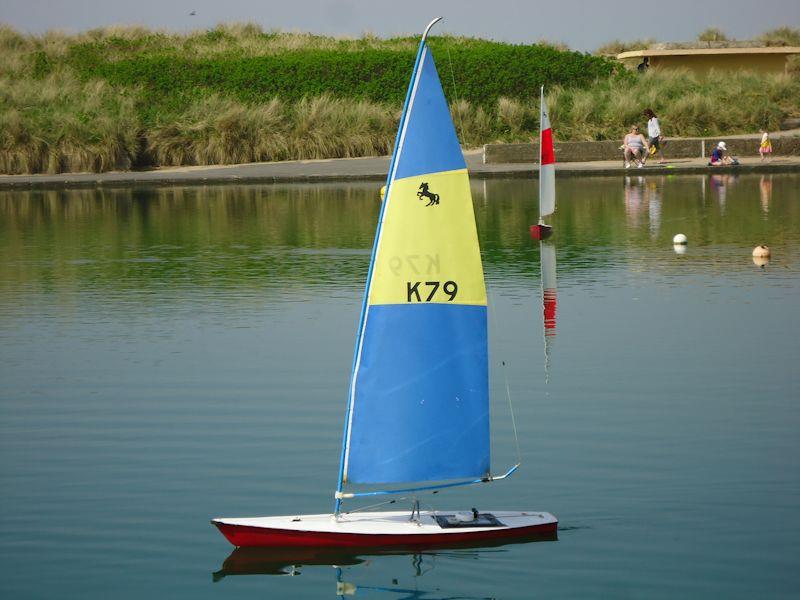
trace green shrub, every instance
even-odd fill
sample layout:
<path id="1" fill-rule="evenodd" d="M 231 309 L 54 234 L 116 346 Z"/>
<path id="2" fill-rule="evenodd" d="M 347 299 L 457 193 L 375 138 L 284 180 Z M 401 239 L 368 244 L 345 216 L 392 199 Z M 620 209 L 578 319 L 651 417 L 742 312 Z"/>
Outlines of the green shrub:
<path id="1" fill-rule="evenodd" d="M 102 44 L 91 42 L 71 47 L 66 63 L 83 79 L 101 78 L 116 86 L 140 86 L 150 94 L 153 101 L 161 98 L 168 107 L 173 97 L 204 91 L 228 96 L 247 103 L 259 102 L 264 98 L 278 97 L 285 101 L 296 102 L 303 98 L 325 94 L 340 98 L 352 98 L 397 105 L 403 102 L 415 56 L 414 50 L 393 50 L 367 49 L 358 53 L 314 49 L 251 57 L 184 58 L 168 54 L 146 55 L 111 61 L 104 57 Z M 434 39 L 431 44 L 449 100 L 462 99 L 487 108 L 495 104 L 500 97 L 526 98 L 543 83 L 571 86 L 587 86 L 599 77 L 608 77 L 616 65 L 607 59 L 538 46 L 518 46 L 503 44 L 448 48 L 445 41 Z"/>
<path id="2" fill-rule="evenodd" d="M 41 51 L 38 51 L 33 54 L 32 75 L 34 79 L 41 79 L 51 73 L 53 66 L 51 61 L 45 52 Z"/>

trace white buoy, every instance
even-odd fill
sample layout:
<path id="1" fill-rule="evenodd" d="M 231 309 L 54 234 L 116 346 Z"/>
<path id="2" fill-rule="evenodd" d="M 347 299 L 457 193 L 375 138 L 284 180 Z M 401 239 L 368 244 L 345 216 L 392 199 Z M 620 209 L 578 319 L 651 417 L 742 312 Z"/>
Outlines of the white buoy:
<path id="1" fill-rule="evenodd" d="M 679 244 L 677 243 L 673 245 L 673 246 L 675 253 L 679 255 L 683 255 L 687 252 L 687 247 L 685 243 L 683 244 Z"/>
<path id="2" fill-rule="evenodd" d="M 765 267 L 769 262 L 769 258 L 767 257 L 757 256 L 753 256 L 752 259 L 755 265 L 759 267 Z"/>
<path id="3" fill-rule="evenodd" d="M 676 234 L 673 238 L 673 244 L 678 245 L 683 245 L 687 244 L 688 241 L 686 235 L 679 233 L 680 234 Z"/>
<path id="4" fill-rule="evenodd" d="M 769 258 L 771 254 L 769 248 L 765 245 L 760 245 L 755 247 L 752 253 L 752 257 Z"/>

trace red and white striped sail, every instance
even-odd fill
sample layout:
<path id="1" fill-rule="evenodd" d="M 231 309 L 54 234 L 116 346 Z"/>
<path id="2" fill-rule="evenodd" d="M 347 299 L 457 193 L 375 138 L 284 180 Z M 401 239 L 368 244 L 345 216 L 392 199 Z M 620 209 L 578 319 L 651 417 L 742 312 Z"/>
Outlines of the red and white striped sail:
<path id="1" fill-rule="evenodd" d="M 540 224 L 545 216 L 552 214 L 555 210 L 555 158 L 552 131 L 547 107 L 544 96 L 544 85 L 541 89 L 540 118 L 540 161 L 539 184 L 540 198 L 539 202 L 540 214 Z"/>

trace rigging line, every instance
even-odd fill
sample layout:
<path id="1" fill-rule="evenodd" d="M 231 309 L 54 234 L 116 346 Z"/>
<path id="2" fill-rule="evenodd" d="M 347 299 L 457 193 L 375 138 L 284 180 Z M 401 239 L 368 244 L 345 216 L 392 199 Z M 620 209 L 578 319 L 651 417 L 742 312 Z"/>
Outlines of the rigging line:
<path id="1" fill-rule="evenodd" d="M 510 387 L 508 377 L 506 362 L 503 359 L 501 362 L 509 408 L 511 419 L 517 457 L 517 466 L 522 465 L 522 459 L 521 452 L 512 400 L 510 392 Z M 495 296 L 493 291 L 489 291 L 489 295 L 492 318 L 495 323 L 497 323 L 497 317 L 494 299 Z"/>
<path id="2" fill-rule="evenodd" d="M 373 508 L 404 501 L 409 499 L 409 496 L 404 496 L 386 501 L 372 504 L 351 510 L 345 511 L 345 514 L 349 514 L 364 511 Z M 440 489 L 428 490 L 419 490 L 428 493 L 432 496 L 447 490 Z M 430 504 L 425 504 L 432 512 L 436 512 L 436 509 Z"/>
<path id="3" fill-rule="evenodd" d="M 431 514 L 434 515 L 438 514 L 438 509 L 433 505 L 432 500 L 433 495 L 438 493 L 438 491 L 434 491 L 433 493 L 432 491 L 430 498 L 431 498 L 431 502 L 425 502 L 424 505 Z"/>
<path id="4" fill-rule="evenodd" d="M 402 497 L 400 498 L 395 498 L 391 500 L 386 501 L 373 504 L 351 510 L 346 511 L 345 514 L 349 514 L 358 512 L 378 507 L 385 505 L 391 504 L 408 499 L 408 497 Z"/>
<path id="5" fill-rule="evenodd" d="M 522 461 L 521 453 L 516 424 L 513 406 L 507 374 L 505 361 L 502 362 L 505 380 L 506 390 L 513 430 L 517 456 L 517 464 L 521 465 Z"/>

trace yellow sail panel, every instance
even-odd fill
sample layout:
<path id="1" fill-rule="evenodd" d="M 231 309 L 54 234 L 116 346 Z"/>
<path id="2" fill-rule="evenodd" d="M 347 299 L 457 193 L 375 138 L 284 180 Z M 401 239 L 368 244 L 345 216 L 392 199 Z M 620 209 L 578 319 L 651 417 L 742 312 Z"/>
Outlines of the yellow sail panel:
<path id="1" fill-rule="evenodd" d="M 384 214 L 368 301 L 370 305 L 428 303 L 471 305 L 487 305 L 487 299 L 468 177 L 466 168 L 398 179 L 391 183 Z"/>

